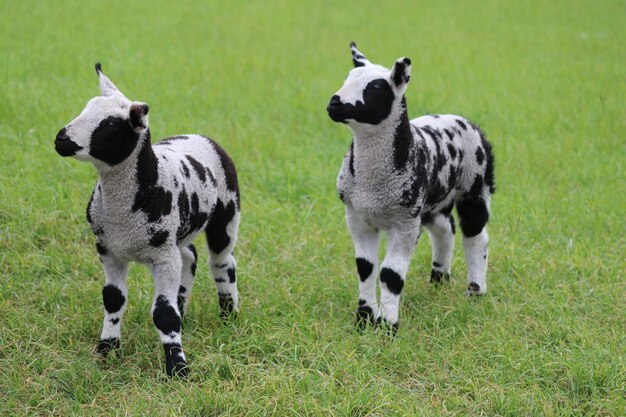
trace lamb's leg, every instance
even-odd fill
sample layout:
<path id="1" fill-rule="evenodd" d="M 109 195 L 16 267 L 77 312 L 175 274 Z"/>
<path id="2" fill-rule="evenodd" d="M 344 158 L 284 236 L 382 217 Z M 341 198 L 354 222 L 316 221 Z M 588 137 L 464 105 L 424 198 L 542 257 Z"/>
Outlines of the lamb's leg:
<path id="1" fill-rule="evenodd" d="M 181 315 L 181 319 L 184 319 L 195 278 L 195 274 L 197 265 L 197 252 L 193 244 L 187 246 L 180 249 L 182 260 L 182 270 L 181 283 L 178 292 L 177 303 L 179 311 Z"/>
<path id="2" fill-rule="evenodd" d="M 357 214 L 348 208 L 346 213 L 347 223 L 352 236 L 355 247 L 355 257 L 357 269 L 359 277 L 359 304 L 356 313 L 356 324 L 358 328 L 364 328 L 368 323 L 375 325 L 379 315 L 378 304 L 376 294 L 376 272 L 378 269 L 378 258 L 379 232 L 365 223 Z"/>
<path id="3" fill-rule="evenodd" d="M 210 221 L 206 231 L 211 269 L 217 291 L 221 318 L 225 320 L 235 315 L 238 311 L 238 294 L 236 268 L 236 262 L 233 254 L 233 250 L 236 243 L 240 215 L 238 211 L 231 217 L 222 215 L 214 214 Z M 227 205 L 228 208 L 231 204 L 235 205 L 233 201 Z"/>
<path id="4" fill-rule="evenodd" d="M 159 258 L 149 265 L 154 277 L 155 293 L 152 310 L 153 320 L 165 351 L 166 369 L 168 376 L 178 375 L 185 377 L 188 373 L 187 363 L 182 349 L 181 332 L 181 318 L 177 303 L 177 296 L 181 280 L 182 261 L 179 249 L 175 247 L 170 251 L 162 254 Z"/>
<path id="5" fill-rule="evenodd" d="M 468 286 L 466 291 L 466 295 L 481 295 L 485 293 L 487 289 L 486 274 L 488 259 L 488 241 L 489 239 L 486 228 L 486 224 L 489 218 L 489 196 L 487 195 L 483 198 L 472 200 L 462 200 L 457 203 L 457 209 L 460 219 L 460 226 L 463 233 L 463 240 L 462 240 L 467 267 L 468 275 Z"/>
<path id="6" fill-rule="evenodd" d="M 104 317 L 102 330 L 97 350 L 102 356 L 107 356 L 109 351 L 119 348 L 121 335 L 121 321 L 127 302 L 127 290 L 126 283 L 128 264 L 114 256 L 98 241 L 97 249 L 104 268 L 106 281 L 102 291 L 104 310 Z"/>
<path id="7" fill-rule="evenodd" d="M 410 259 L 420 234 L 419 230 L 419 226 L 412 225 L 408 225 L 404 228 L 394 228 L 389 231 L 389 237 L 386 255 L 383 261 L 380 273 L 381 297 L 381 316 L 383 324 L 387 325 L 394 335 L 398 328 L 399 303 L 409 265 Z"/>
<path id="8" fill-rule="evenodd" d="M 440 283 L 442 280 L 449 281 L 450 277 L 450 267 L 454 245 L 454 234 L 455 230 L 454 223 L 454 219 L 451 214 L 437 213 L 431 218 L 429 218 L 427 223 L 423 223 L 430 237 L 432 249 L 432 267 L 430 279 L 430 283 Z"/>

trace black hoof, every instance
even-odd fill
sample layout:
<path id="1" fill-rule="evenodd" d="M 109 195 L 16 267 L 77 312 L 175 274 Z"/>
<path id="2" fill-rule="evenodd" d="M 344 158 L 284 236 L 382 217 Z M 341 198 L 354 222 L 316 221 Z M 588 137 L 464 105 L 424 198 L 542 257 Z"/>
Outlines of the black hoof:
<path id="1" fill-rule="evenodd" d="M 372 308 L 366 305 L 361 305 L 357 308 L 356 315 L 355 325 L 358 330 L 364 330 L 368 326 L 375 327 L 377 322 L 374 317 Z"/>
<path id="2" fill-rule="evenodd" d="M 106 357 L 110 351 L 118 351 L 120 347 L 120 338 L 109 338 L 101 340 L 100 341 L 97 347 L 97 351 L 102 357 Z"/>
<path id="3" fill-rule="evenodd" d="M 234 301 L 230 295 L 218 294 L 219 298 L 220 318 L 225 322 L 237 318 L 237 312 L 234 308 Z"/>
<path id="4" fill-rule="evenodd" d="M 466 296 L 480 296 L 483 294 L 480 287 L 477 283 L 471 282 L 468 286 L 466 292 Z"/>
<path id="5" fill-rule="evenodd" d="M 397 334 L 399 328 L 399 324 L 398 322 L 394 323 L 392 323 L 379 317 L 377 321 L 377 326 L 383 333 L 384 334 L 391 337 L 395 337 Z"/>
<path id="6" fill-rule="evenodd" d="M 177 344 L 164 344 L 165 355 L 166 365 L 166 372 L 169 377 L 178 377 L 185 378 L 188 376 L 189 372 L 188 366 L 186 361 L 182 355 L 183 351 L 181 346 Z"/>
<path id="7" fill-rule="evenodd" d="M 450 281 L 450 277 L 449 273 L 446 273 L 441 271 L 437 271 L 433 269 L 432 271 L 431 269 L 430 283 L 436 284 L 440 284 L 444 281 L 448 282 Z"/>

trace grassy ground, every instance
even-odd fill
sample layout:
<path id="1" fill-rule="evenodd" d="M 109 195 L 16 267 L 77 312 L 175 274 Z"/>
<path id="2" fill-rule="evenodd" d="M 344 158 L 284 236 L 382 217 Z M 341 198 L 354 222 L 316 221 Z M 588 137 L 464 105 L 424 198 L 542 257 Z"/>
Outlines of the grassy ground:
<path id="1" fill-rule="evenodd" d="M 579 1 L 351 2 L 240 1 L 169 4 L 158 2 L 35 2 L 2 1 L 0 8 L 0 415 L 289 415 L 338 416 L 383 415 L 622 416 L 626 414 L 624 357 L 626 320 L 624 187 L 626 7 L 617 1 Z M 162 351 L 149 315 L 152 281 L 144 267 L 132 267 L 122 355 L 100 363 L 93 351 L 100 332 L 102 272 L 83 211 L 97 176 L 92 166 L 58 157 L 53 148 L 54 135 L 98 92 L 93 65 L 97 61 L 128 97 L 150 103 L 153 138 L 196 131 L 214 136 L 235 159 L 241 177 L 243 218 L 237 251 L 243 312 L 235 323 L 224 327 L 218 319 L 215 290 L 202 261 L 183 340 L 193 369 L 189 382 L 169 381 L 163 375 Z M 402 305 L 400 331 L 395 340 L 373 332 L 357 335 L 351 324 L 357 303 L 357 280 L 342 205 L 335 192 L 336 174 L 351 138 L 347 129 L 328 120 L 324 106 L 350 69 L 348 42 L 354 39 L 371 60 L 390 66 L 400 55 L 413 58 L 413 75 L 407 94 L 410 117 L 436 112 L 461 113 L 481 124 L 495 147 L 498 191 L 493 200 L 488 296 L 466 300 L 464 261 L 457 241 L 451 285 L 437 290 L 428 285 L 430 247 L 424 236 L 412 261 Z"/>

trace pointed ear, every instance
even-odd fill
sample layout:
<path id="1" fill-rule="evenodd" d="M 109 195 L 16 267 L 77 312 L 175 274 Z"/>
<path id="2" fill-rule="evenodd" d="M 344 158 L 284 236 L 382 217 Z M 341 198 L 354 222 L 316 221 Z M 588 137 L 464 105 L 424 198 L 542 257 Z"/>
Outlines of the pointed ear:
<path id="1" fill-rule="evenodd" d="M 140 133 L 144 131 L 148 128 L 148 116 L 149 106 L 144 103 L 135 102 L 131 104 L 129 112 L 129 121 L 131 126 L 136 132 Z"/>
<path id="2" fill-rule="evenodd" d="M 99 62 L 95 64 L 95 69 L 97 74 L 99 78 L 99 83 L 101 94 L 104 96 L 108 96 L 112 95 L 116 93 L 120 93 L 119 89 L 109 80 L 107 76 L 104 75 L 101 68 L 101 64 Z"/>
<path id="3" fill-rule="evenodd" d="M 395 62 L 391 71 L 391 80 L 396 88 L 402 88 L 406 86 L 410 79 L 411 69 L 411 60 L 405 57 L 399 59 Z"/>
<path id="4" fill-rule="evenodd" d="M 354 67 L 360 67 L 371 64 L 370 63 L 370 61 L 357 49 L 356 44 L 353 40 L 350 44 L 351 51 Z"/>

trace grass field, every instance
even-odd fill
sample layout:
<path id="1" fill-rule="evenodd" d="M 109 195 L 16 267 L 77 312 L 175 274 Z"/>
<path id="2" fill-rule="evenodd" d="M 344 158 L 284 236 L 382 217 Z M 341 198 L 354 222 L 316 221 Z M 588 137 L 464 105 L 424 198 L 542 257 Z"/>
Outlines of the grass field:
<path id="1" fill-rule="evenodd" d="M 597 1 L 309 2 L 280 1 L 148 2 L 1 1 L 0 5 L 0 415 L 172 415 L 451 416 L 626 416 L 625 187 L 626 7 L 622 1 Z M 96 61 L 129 98 L 148 102 L 153 139 L 192 131 L 215 137 L 236 161 L 241 181 L 243 215 L 237 250 L 242 306 L 237 322 L 224 326 L 218 318 L 217 296 L 203 255 L 182 340 L 192 367 L 188 382 L 165 379 L 161 347 L 150 317 L 152 280 L 144 266 L 131 267 L 122 356 L 99 362 L 94 350 L 100 332 L 102 271 L 83 212 L 97 177 L 93 166 L 58 157 L 53 148 L 54 135 L 99 91 L 93 65 Z M 372 61 L 389 66 L 401 55 L 413 59 L 413 72 L 407 95 L 410 117 L 428 113 L 459 113 L 479 123 L 494 145 L 498 191 L 491 202 L 489 294 L 479 299 L 465 299 L 465 267 L 458 235 L 450 286 L 430 287 L 430 244 L 425 234 L 413 258 L 402 301 L 400 333 L 394 339 L 371 331 L 358 335 L 351 325 L 358 298 L 353 249 L 334 184 L 351 133 L 328 119 L 324 108 L 351 68 L 348 44 L 353 38 Z"/>

